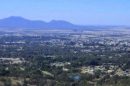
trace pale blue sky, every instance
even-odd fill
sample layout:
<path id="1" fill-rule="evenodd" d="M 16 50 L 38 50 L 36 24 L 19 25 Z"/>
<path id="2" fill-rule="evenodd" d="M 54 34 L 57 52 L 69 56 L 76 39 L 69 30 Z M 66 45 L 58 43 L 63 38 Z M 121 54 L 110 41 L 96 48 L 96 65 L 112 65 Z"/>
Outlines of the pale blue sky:
<path id="1" fill-rule="evenodd" d="M 55 20 L 65 20 L 71 22 L 75 24 L 92 25 L 130 25 L 130 0 L 0 0 L 0 19 L 3 18 L 11 16 L 21 16 L 29 19 L 36 20 L 34 19 L 39 20 L 50 21 L 54 19 Z"/>

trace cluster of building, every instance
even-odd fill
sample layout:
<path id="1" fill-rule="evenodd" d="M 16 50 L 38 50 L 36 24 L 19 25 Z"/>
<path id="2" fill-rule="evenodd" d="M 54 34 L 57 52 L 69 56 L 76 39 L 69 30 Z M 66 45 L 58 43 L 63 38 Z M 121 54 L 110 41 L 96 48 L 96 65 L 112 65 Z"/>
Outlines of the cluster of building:
<path id="1" fill-rule="evenodd" d="M 130 76 L 130 69 L 126 69 L 124 70 L 119 67 L 120 66 L 110 65 L 106 67 L 102 65 L 100 66 L 93 66 L 81 67 L 80 69 L 82 74 L 88 74 L 95 75 L 97 72 L 101 74 L 101 75 L 105 75 L 109 74 L 111 76 L 117 75 L 120 76 Z"/>
<path id="2" fill-rule="evenodd" d="M 26 61 L 22 58 L 0 58 L 0 64 L 21 64 L 25 62 Z"/>

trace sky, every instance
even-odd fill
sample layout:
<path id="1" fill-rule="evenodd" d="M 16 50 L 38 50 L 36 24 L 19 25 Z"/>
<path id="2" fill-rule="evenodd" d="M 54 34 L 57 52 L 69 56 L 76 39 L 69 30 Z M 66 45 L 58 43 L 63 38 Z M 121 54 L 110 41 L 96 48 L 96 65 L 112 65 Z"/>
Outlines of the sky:
<path id="1" fill-rule="evenodd" d="M 68 21 L 75 24 L 84 25 L 129 25 L 130 27 L 130 0 L 0 0 L 0 19 L 5 18 L 11 16 L 20 16 L 28 19 L 35 20 L 42 20 L 48 22 L 52 20 L 63 20 Z"/>

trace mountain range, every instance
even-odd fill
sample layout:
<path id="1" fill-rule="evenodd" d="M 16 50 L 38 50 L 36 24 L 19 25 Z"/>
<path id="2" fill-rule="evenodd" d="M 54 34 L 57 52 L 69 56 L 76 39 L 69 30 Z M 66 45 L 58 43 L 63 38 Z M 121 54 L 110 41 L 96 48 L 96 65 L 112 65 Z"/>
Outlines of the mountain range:
<path id="1" fill-rule="evenodd" d="M 14 16 L 12 16 L 7 18 L 1 19 L 0 20 L 0 28 L 21 28 L 36 29 L 77 29 L 82 27 L 84 26 L 75 25 L 69 22 L 60 20 L 53 20 L 49 22 L 45 22 L 40 20 L 30 20 L 20 17 Z"/>
<path id="2" fill-rule="evenodd" d="M 76 25 L 66 21 L 60 20 L 53 20 L 49 22 L 47 22 L 39 20 L 32 20 L 26 19 L 22 17 L 14 16 L 12 16 L 7 18 L 1 19 L 0 20 L 0 29 L 2 28 L 7 29 L 5 28 L 10 29 L 10 28 L 15 29 L 43 29 L 41 30 L 48 29 L 68 29 L 66 30 L 71 29 L 71 30 L 74 29 L 81 29 L 79 30 L 84 29 L 91 30 L 104 29 L 108 29 L 118 27 L 116 26 L 92 26 Z"/>

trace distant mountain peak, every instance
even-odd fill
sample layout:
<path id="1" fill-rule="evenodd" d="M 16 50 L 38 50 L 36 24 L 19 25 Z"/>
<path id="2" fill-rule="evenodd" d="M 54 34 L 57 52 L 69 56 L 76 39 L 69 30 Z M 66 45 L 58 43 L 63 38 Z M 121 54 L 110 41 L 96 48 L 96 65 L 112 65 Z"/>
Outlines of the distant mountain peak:
<path id="1" fill-rule="evenodd" d="M 75 25 L 69 22 L 61 20 L 53 20 L 49 22 L 45 22 L 41 20 L 32 20 L 26 19 L 22 17 L 18 16 L 10 16 L 10 17 L 2 19 L 0 19 L 0 29 L 7 29 L 5 28 L 10 29 L 12 30 L 13 28 L 16 29 L 27 29 L 25 30 L 32 29 L 41 29 L 39 30 L 48 29 L 62 29 L 66 30 L 66 29 L 70 30 L 74 30 L 76 29 L 81 30 L 85 29 L 89 30 L 93 30 L 106 29 L 117 28 L 117 26 L 87 26 L 79 25 Z"/>
<path id="2" fill-rule="evenodd" d="M 75 28 L 75 24 L 74 26 L 73 24 L 66 21 L 60 20 L 53 20 L 49 22 L 48 23 L 40 20 L 29 20 L 19 16 L 10 16 L 10 17 L 2 19 L 0 19 L 0 28 L 28 28 L 39 29 L 43 28 L 41 29 L 74 29 Z"/>
<path id="3" fill-rule="evenodd" d="M 18 20 L 22 19 L 20 20 L 24 19 L 25 21 L 25 18 L 18 16 L 11 16 L 3 19 L 10 19 L 14 20 L 15 19 L 20 19 Z"/>
<path id="4" fill-rule="evenodd" d="M 48 23 L 61 23 L 72 24 L 72 23 L 62 20 L 53 20 Z"/>

